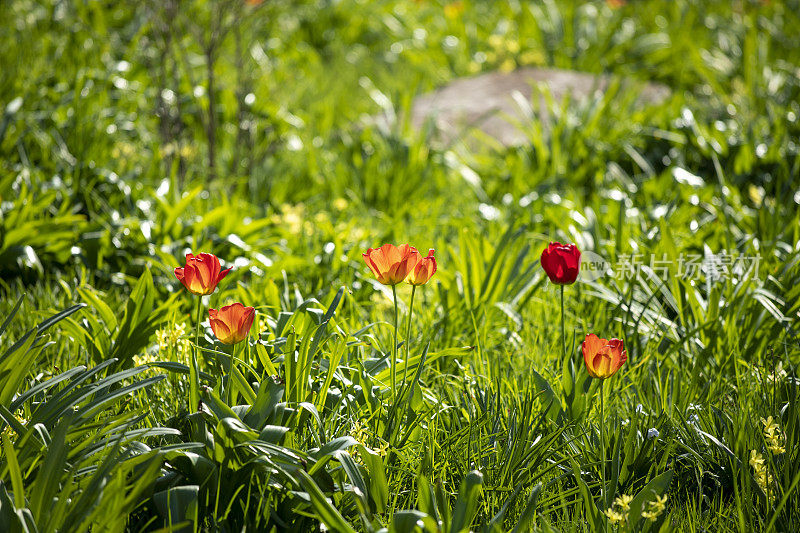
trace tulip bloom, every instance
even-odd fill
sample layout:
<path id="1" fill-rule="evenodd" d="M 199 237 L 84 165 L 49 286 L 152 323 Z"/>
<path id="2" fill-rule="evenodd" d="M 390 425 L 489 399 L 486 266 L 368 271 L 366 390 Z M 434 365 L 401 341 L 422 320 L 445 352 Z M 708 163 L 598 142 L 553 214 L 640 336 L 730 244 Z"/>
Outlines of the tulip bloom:
<path id="1" fill-rule="evenodd" d="M 557 242 L 551 242 L 547 248 L 541 253 L 541 264 L 551 282 L 562 285 L 575 283 L 579 272 L 581 253 L 574 244 L 567 245 Z"/>
<path id="2" fill-rule="evenodd" d="M 435 250 L 430 248 L 428 256 L 420 259 L 414 268 L 409 274 L 406 280 L 410 284 L 416 286 L 424 285 L 430 280 L 437 270 L 437 264 L 434 256 Z"/>
<path id="3" fill-rule="evenodd" d="M 235 344 L 244 340 L 248 335 L 254 320 L 256 310 L 252 307 L 246 307 L 239 303 L 235 303 L 231 305 L 225 306 L 218 310 L 214 309 L 209 309 L 210 324 L 215 335 L 223 344 Z"/>
<path id="4" fill-rule="evenodd" d="M 582 344 L 582 350 L 586 367 L 591 377 L 604 380 L 615 374 L 627 360 L 627 354 L 622 340 L 614 338 L 610 340 L 603 339 L 594 334 L 588 334 L 585 340 Z"/>
<path id="5" fill-rule="evenodd" d="M 394 286 L 404 281 L 420 260 L 420 255 L 417 249 L 407 244 L 402 245 L 398 247 L 391 244 L 386 244 L 376 249 L 370 248 L 363 255 L 365 261 L 379 282 L 385 285 Z"/>
<path id="6" fill-rule="evenodd" d="M 231 269 L 222 270 L 219 259 L 215 255 L 207 253 L 201 253 L 195 256 L 191 254 L 186 254 L 186 265 L 181 268 L 175 268 L 174 272 L 176 276 L 189 291 L 198 295 L 204 295 L 211 294 L 216 288 L 218 283 L 229 273 Z"/>

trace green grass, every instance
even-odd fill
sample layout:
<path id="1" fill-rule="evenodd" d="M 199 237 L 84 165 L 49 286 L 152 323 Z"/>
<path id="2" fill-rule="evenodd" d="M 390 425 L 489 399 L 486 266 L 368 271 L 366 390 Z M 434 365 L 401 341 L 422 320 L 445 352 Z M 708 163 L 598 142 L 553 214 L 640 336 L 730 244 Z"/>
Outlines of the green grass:
<path id="1" fill-rule="evenodd" d="M 635 496 L 625 522 L 607 531 L 791 531 L 800 520 L 798 383 L 800 296 L 800 63 L 798 2 L 631 1 L 616 10 L 604 2 L 281 1 L 252 6 L 231 0 L 117 3 L 9 1 L 0 19 L 0 333 L 0 530 L 5 531 L 318 531 L 322 524 L 332 531 L 598 531 L 604 510 L 621 494 Z M 521 126 L 530 142 L 506 149 L 472 131 L 445 148 L 404 121 L 413 97 L 461 76 L 530 65 L 614 74 L 626 79 L 596 101 L 548 103 L 554 126 L 546 129 L 536 117 Z M 241 302 L 258 310 L 248 349 L 236 352 L 234 380 L 227 380 L 231 352 L 204 327 L 199 344 L 202 406 L 189 405 L 190 377 L 186 347 L 194 344 L 194 300 L 172 275 L 187 251 L 215 253 L 234 269 L 204 306 Z M 360 254 L 387 241 L 435 249 L 440 270 L 416 294 L 410 333 L 409 394 L 397 403 L 388 378 L 394 319 L 391 289 L 375 283 Z M 549 240 L 571 241 L 617 265 L 639 253 L 645 265 L 634 275 L 578 283 L 565 289 L 568 357 L 561 349 L 559 293 L 537 263 Z M 579 343 L 589 333 L 625 339 L 629 362 L 604 385 L 606 420 L 599 418 L 599 385 L 584 370 Z M 759 267 L 720 279 L 677 275 L 680 261 L 722 252 L 760 258 Z M 669 85 L 672 95 L 659 105 L 637 106 L 634 99 L 645 80 Z M 780 427 L 783 453 L 771 454 L 761 419 L 771 416 Z M 401 377 L 410 287 L 399 289 Z M 667 496 L 666 507 L 654 522 L 640 517 L 657 495 Z M 364 120 L 380 112 L 400 117 L 384 129 Z M 209 128 L 209 56 L 213 61 L 214 128 Z M 666 278 L 650 267 L 650 258 L 674 265 Z M 767 484 L 751 463 L 751 452 L 761 453 Z M 182 337 L 164 341 L 164 334 L 183 324 Z M 601 502 L 602 467 L 607 481 L 607 504 Z"/>

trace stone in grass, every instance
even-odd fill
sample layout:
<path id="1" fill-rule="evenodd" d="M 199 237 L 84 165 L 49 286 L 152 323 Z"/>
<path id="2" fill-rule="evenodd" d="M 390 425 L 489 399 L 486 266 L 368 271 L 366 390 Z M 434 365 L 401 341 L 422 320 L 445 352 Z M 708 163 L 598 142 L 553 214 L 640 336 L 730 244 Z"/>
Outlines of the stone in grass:
<path id="1" fill-rule="evenodd" d="M 584 100 L 594 95 L 601 95 L 608 87 L 612 77 L 605 75 L 600 76 L 569 70 L 537 68 L 528 67 L 509 72 L 491 72 L 473 77 L 457 79 L 436 91 L 418 97 L 413 103 L 411 121 L 413 126 L 419 130 L 428 120 L 433 120 L 437 139 L 445 143 L 449 143 L 476 128 L 507 146 L 518 146 L 528 143 L 525 133 L 519 126 L 529 120 L 533 86 L 548 90 L 557 104 L 568 94 L 574 102 Z M 637 103 L 642 105 L 662 103 L 670 96 L 670 90 L 666 86 L 655 83 L 646 83 L 639 89 Z M 543 95 L 539 107 L 539 115 L 548 109 Z"/>

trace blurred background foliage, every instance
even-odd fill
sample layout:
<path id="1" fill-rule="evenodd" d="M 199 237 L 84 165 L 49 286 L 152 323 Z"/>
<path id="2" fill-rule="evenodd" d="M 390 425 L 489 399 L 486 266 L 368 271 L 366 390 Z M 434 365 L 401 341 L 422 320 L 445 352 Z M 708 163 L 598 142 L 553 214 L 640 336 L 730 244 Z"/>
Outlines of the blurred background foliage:
<path id="1" fill-rule="evenodd" d="M 797 326 L 800 298 L 800 4 L 795 1 L 599 1 L 271 0 L 59 1 L 12 0 L 0 3 L 0 319 L 7 320 L 0 337 L 0 414 L 7 425 L 0 468 L 0 524 L 24 524 L 44 530 L 95 527 L 147 529 L 194 520 L 209 529 L 309 529 L 321 521 L 332 530 L 415 530 L 475 530 L 582 529 L 595 518 L 589 502 L 599 494 L 598 453 L 616 460 L 607 466 L 617 494 L 654 490 L 670 494 L 669 518 L 650 528 L 787 531 L 800 520 L 798 445 L 769 461 L 775 488 L 761 489 L 748 460 L 764 444 L 760 416 L 779 419 L 788 444 L 797 440 Z M 520 126 L 530 142 L 509 149 L 472 131 L 442 147 L 428 126 L 416 131 L 407 119 L 413 98 L 457 78 L 524 66 L 552 67 L 625 77 L 604 95 L 585 101 L 549 101 L 550 127 L 535 115 Z M 172 275 L 187 250 L 217 253 L 234 270 L 211 300 L 213 307 L 235 300 L 257 306 L 263 323 L 244 376 L 253 387 L 249 411 L 215 400 L 213 371 L 227 357 L 208 335 L 207 410 L 187 406 L 179 346 L 160 342 L 157 332 L 192 326 L 190 301 Z M 386 241 L 436 248 L 440 271 L 419 299 L 412 337 L 431 344 L 405 444 L 387 452 L 377 393 L 380 354 L 390 346 L 390 294 L 373 283 L 359 254 Z M 568 290 L 567 314 L 574 361 L 559 357 L 558 296 L 537 267 L 538 254 L 548 240 L 572 241 L 616 264 L 640 253 L 646 263 L 636 276 L 582 283 Z M 615 384 L 613 439 L 598 452 L 598 418 L 576 346 L 588 331 L 625 338 L 631 360 Z M 320 344 L 307 378 L 313 411 L 285 398 L 278 381 L 291 320 L 300 338 L 313 334 L 333 302 L 337 329 Z M 760 258 L 759 269 L 718 280 L 659 276 L 648 258 L 672 261 L 724 252 Z M 652 80 L 671 88 L 664 103 L 633 105 L 641 84 Z M 46 497 L 60 503 L 49 519 Z"/>

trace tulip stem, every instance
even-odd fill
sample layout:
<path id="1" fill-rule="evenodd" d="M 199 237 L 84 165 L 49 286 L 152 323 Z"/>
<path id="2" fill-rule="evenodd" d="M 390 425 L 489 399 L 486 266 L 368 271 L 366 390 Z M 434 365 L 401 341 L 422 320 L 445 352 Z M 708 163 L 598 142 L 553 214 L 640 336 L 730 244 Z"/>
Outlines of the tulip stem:
<path id="1" fill-rule="evenodd" d="M 561 314 L 561 331 L 562 349 L 565 356 L 567 355 L 565 333 L 565 324 L 564 301 L 564 286 L 562 283 L 560 286 L 560 292 Z"/>
<path id="2" fill-rule="evenodd" d="M 191 413 L 199 408 L 199 374 L 198 367 L 199 341 L 201 324 L 202 302 L 202 296 L 198 295 L 197 301 L 196 324 L 195 347 L 192 356 L 190 371 L 190 399 L 189 412 Z"/>
<path id="3" fill-rule="evenodd" d="M 394 330 L 392 350 L 392 357 L 390 370 L 391 378 L 392 394 L 395 402 L 397 398 L 396 381 L 397 340 L 398 326 L 398 303 L 396 291 L 396 285 L 392 285 L 392 289 L 394 305 Z"/>
<path id="4" fill-rule="evenodd" d="M 412 284 L 412 290 L 410 302 L 409 313 L 405 346 L 405 360 L 401 390 L 405 389 L 409 361 L 410 349 L 410 339 L 414 300 L 416 286 Z"/>
<path id="5" fill-rule="evenodd" d="M 605 422 L 604 413 L 604 394 L 603 388 L 604 380 L 601 379 L 600 384 L 600 448 L 601 458 L 600 462 L 601 476 L 601 510 L 605 511 L 607 504 L 605 474 L 605 466 L 606 454 L 604 426 Z M 606 523 L 604 519 L 604 532 L 606 529 Z"/>
<path id="6" fill-rule="evenodd" d="M 237 348 L 239 343 L 232 344 L 231 354 L 229 357 L 229 364 L 227 376 L 227 403 L 229 407 L 232 407 L 233 397 L 233 370 L 234 360 Z"/>

